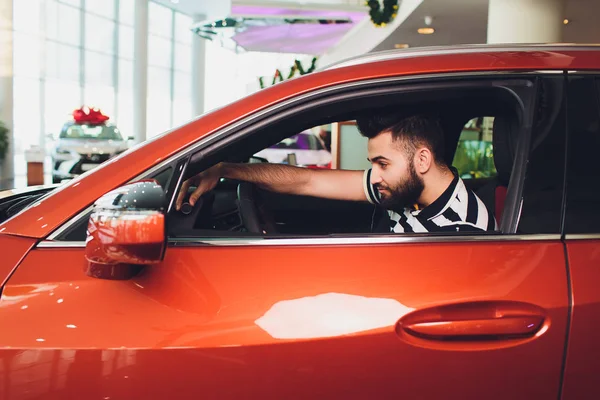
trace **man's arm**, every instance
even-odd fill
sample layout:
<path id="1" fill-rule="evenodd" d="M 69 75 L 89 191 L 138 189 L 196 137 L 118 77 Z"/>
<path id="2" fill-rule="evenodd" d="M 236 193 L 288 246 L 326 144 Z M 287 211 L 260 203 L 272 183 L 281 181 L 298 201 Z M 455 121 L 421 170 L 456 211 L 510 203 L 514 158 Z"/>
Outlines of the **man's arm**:
<path id="1" fill-rule="evenodd" d="M 363 171 L 332 170 L 317 170 L 278 164 L 240 164 L 220 163 L 188 180 L 183 185 L 177 198 L 176 207 L 179 210 L 190 185 L 195 183 L 198 187 L 190 197 L 189 203 L 193 206 L 199 197 L 210 190 L 214 189 L 220 178 L 225 178 L 250 182 L 268 190 L 281 193 L 312 196 L 331 199 L 357 201 L 367 201 L 363 186 Z"/>

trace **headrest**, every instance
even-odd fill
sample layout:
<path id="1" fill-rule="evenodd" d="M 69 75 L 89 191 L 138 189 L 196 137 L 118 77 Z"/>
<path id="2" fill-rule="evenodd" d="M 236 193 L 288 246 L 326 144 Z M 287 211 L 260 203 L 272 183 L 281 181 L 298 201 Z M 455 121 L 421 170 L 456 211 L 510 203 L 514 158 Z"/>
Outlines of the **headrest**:
<path id="1" fill-rule="evenodd" d="M 514 118 L 506 116 L 498 116 L 494 119 L 493 130 L 493 153 L 495 166 L 498 174 L 497 178 L 503 185 L 508 186 L 509 182 L 516 150 L 518 131 L 518 126 Z"/>

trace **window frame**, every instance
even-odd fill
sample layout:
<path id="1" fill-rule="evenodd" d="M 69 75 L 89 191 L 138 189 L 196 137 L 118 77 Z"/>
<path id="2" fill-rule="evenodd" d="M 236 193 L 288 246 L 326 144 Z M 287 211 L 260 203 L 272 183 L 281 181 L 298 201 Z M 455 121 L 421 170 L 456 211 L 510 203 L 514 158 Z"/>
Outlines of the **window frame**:
<path id="1" fill-rule="evenodd" d="M 173 168 L 175 174 L 170 180 L 177 182 L 177 189 L 167 196 L 168 200 L 167 215 L 172 211 L 177 192 L 191 164 L 201 165 L 213 154 L 237 140 L 250 135 L 276 120 L 283 120 L 300 110 L 318 108 L 321 102 L 329 102 L 338 100 L 344 96 L 362 96 L 375 93 L 383 94 L 387 91 L 403 92 L 422 85 L 430 88 L 446 86 L 463 87 L 499 86 L 497 81 L 512 82 L 533 81 L 547 73 L 557 73 L 555 71 L 514 72 L 493 71 L 484 72 L 450 73 L 380 78 L 342 84 L 301 94 L 258 111 L 218 131 L 187 147 L 168 159 L 136 176 L 130 182 L 146 179 L 167 168 Z M 192 245 L 253 245 L 257 243 L 287 244 L 292 242 L 298 244 L 297 240 L 309 244 L 313 241 L 339 243 L 357 243 L 364 239 L 368 243 L 386 243 L 446 241 L 516 240 L 549 240 L 556 239 L 560 235 L 515 235 L 518 222 L 520 198 L 522 193 L 534 107 L 526 100 L 534 99 L 538 88 L 529 86 L 522 89 L 529 90 L 530 95 L 526 96 L 511 88 L 512 93 L 520 103 L 521 130 L 511 177 L 504 215 L 504 221 L 511 215 L 512 220 L 500 227 L 502 233 L 486 234 L 471 234 L 446 236 L 439 233 L 392 235 L 367 233 L 358 235 L 313 236 L 300 238 L 257 236 L 222 238 L 167 238 L 169 246 Z M 91 212 L 92 204 L 73 217 L 48 236 L 47 241 L 60 241 L 63 233 Z M 184 168 L 175 168 L 184 160 Z M 84 242 L 71 242 L 75 247 Z M 62 241 L 48 245 L 53 248 Z"/>

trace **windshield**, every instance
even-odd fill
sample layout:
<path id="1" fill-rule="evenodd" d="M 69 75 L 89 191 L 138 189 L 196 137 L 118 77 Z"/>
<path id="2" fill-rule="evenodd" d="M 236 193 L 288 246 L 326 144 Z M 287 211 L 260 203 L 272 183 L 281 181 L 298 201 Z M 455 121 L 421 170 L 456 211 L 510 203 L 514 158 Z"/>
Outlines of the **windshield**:
<path id="1" fill-rule="evenodd" d="M 87 139 L 110 140 L 123 140 L 120 131 L 115 126 L 109 125 L 96 125 L 74 124 L 63 129 L 60 135 L 60 138 L 71 139 Z"/>

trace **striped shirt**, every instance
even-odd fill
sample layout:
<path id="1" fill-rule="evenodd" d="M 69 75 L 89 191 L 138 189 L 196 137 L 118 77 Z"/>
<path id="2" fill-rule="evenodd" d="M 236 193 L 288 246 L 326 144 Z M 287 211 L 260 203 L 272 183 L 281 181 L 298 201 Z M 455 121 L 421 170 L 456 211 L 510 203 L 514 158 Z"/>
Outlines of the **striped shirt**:
<path id="1" fill-rule="evenodd" d="M 413 232 L 417 233 L 426 232 L 450 232 L 473 231 L 491 231 L 497 229 L 496 221 L 483 202 L 471 190 L 467 189 L 463 181 L 454 172 L 454 179 L 447 189 L 430 205 L 420 210 L 405 208 L 402 213 L 388 210 L 390 225 L 390 231 L 394 233 Z M 368 200 L 373 204 L 380 204 L 380 193 L 371 183 L 371 169 L 365 171 L 364 178 L 364 189 Z"/>

